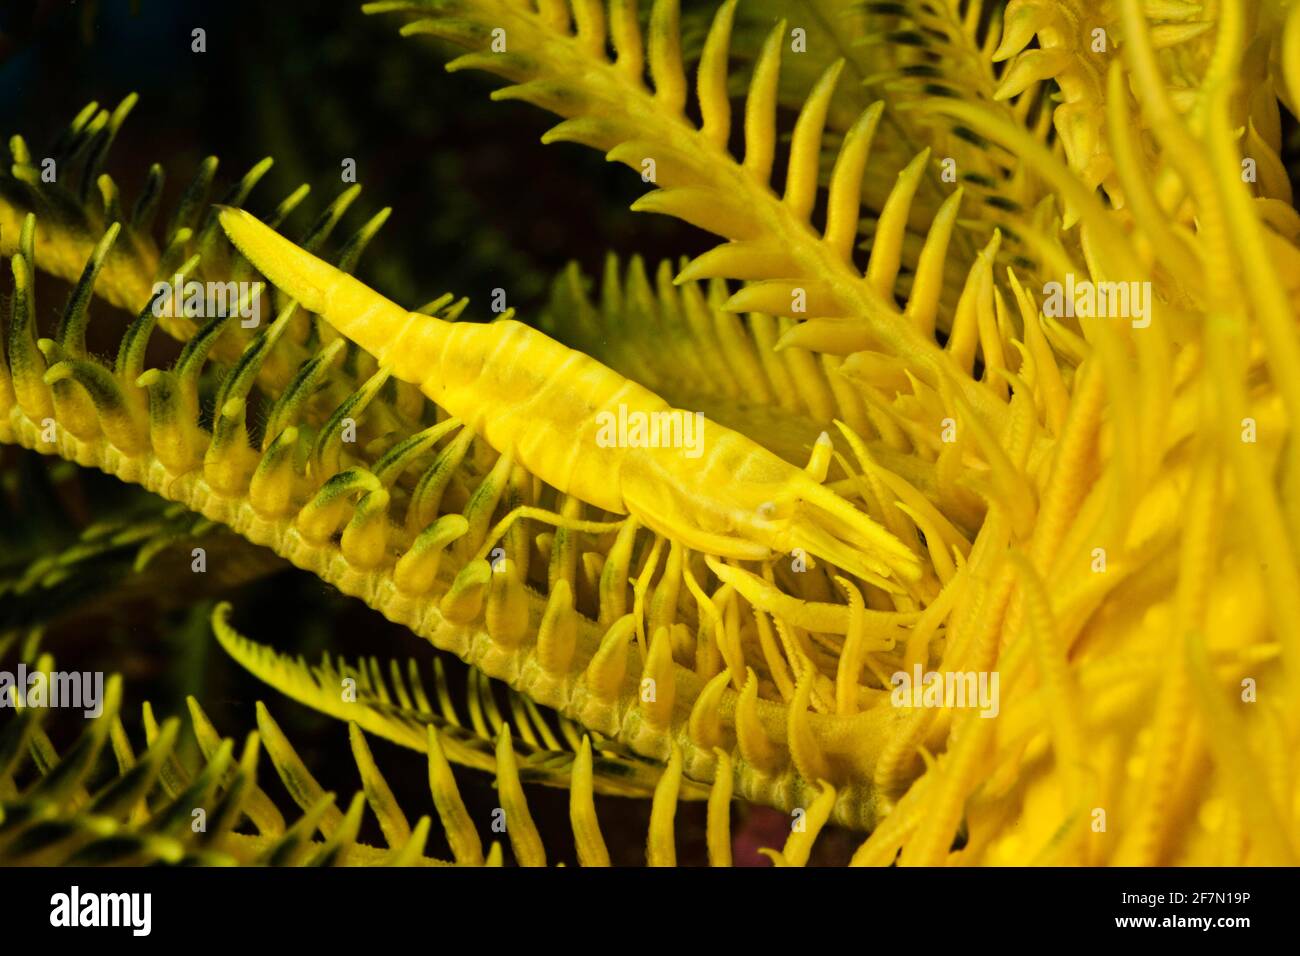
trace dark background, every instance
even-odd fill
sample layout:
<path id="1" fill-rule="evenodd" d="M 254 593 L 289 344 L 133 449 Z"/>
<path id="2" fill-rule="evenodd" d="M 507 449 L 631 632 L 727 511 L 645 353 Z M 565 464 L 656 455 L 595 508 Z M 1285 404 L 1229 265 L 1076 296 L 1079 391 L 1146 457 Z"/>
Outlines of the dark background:
<path id="1" fill-rule="evenodd" d="M 276 164 L 254 193 L 253 208 L 268 208 L 305 181 L 314 191 L 295 215 L 307 221 L 342 189 L 341 161 L 354 158 L 363 193 L 344 223 L 357 225 L 384 205 L 395 210 L 363 261 L 360 273 L 396 300 L 415 306 L 449 290 L 483 305 L 498 286 L 525 315 L 538 304 L 551 277 L 573 258 L 588 272 L 599 271 L 606 249 L 657 259 L 707 248 L 695 234 L 665 217 L 637 216 L 626 208 L 645 188 L 633 172 L 580 145 L 540 146 L 539 137 L 557 120 L 525 103 L 489 103 L 488 93 L 503 82 L 479 72 L 445 73 L 449 50 L 434 41 L 399 37 L 400 19 L 392 15 L 365 16 L 359 0 L 105 0 L 95 3 L 42 0 L 0 0 L 0 134 L 22 133 L 34 150 L 51 139 L 91 99 L 109 108 L 133 91 L 141 98 L 120 135 L 107 169 L 132 197 L 152 161 L 162 162 L 168 173 L 169 198 L 176 195 L 203 157 L 215 153 L 221 160 L 219 177 L 231 182 L 261 158 L 273 156 Z M 192 29 L 206 30 L 206 53 L 191 52 Z"/>

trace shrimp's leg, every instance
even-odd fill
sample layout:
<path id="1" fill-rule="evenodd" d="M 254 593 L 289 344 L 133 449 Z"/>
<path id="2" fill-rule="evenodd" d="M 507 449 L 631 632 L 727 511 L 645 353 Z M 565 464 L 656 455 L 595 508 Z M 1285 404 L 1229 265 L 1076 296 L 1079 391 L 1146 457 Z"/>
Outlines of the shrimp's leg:
<path id="1" fill-rule="evenodd" d="M 621 493 L 628 512 L 649 529 L 662 536 L 701 553 L 747 561 L 762 561 L 772 558 L 773 551 L 763 544 L 738 537 L 723 535 L 705 531 L 691 518 L 686 496 L 674 481 L 653 471 L 625 466 L 621 473 Z"/>
<path id="2" fill-rule="evenodd" d="M 594 522 L 563 516 L 558 513 L 527 505 L 517 507 L 500 520 L 488 535 L 475 558 L 477 560 L 485 559 L 490 553 L 493 547 L 517 520 L 529 519 L 579 532 L 598 534 L 616 531 L 626 523 L 627 518 L 611 522 Z"/>

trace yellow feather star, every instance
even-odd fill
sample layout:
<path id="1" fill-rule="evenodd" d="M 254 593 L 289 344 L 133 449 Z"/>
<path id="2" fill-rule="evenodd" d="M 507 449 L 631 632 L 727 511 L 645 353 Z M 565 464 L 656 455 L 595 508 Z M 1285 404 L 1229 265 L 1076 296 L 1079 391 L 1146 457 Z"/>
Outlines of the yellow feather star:
<path id="1" fill-rule="evenodd" d="M 363 730 L 428 753 L 430 788 L 457 864 L 492 864 L 457 792 L 448 761 L 495 769 L 512 852 L 520 865 L 546 865 L 548 852 L 526 804 L 529 779 L 567 786 L 579 863 L 609 863 L 592 795 L 617 791 L 651 798 L 646 862 L 674 866 L 677 801 L 708 798 L 708 860 L 729 865 L 731 798 L 778 807 L 798 823 L 773 863 L 803 866 L 828 822 L 865 831 L 854 865 L 1296 864 L 1300 847 L 1300 339 L 1300 225 L 1284 160 L 1280 115 L 1300 105 L 1300 3 L 1013 0 L 1008 4 L 795 2 L 778 23 L 761 1 L 719 4 L 690 82 L 675 0 L 654 0 L 643 32 L 634 0 L 465 0 L 454 15 L 403 0 L 365 7 L 405 17 L 404 36 L 434 35 L 466 49 L 447 69 L 481 68 L 510 80 L 493 99 L 524 99 L 563 117 L 543 141 L 577 141 L 650 176 L 633 209 L 678 216 L 721 242 L 681 267 L 610 262 L 594 299 L 575 268 L 557 278 L 550 307 L 536 322 L 453 323 L 465 306 L 448 298 L 411 312 L 347 276 L 356 254 L 326 263 L 318 235 L 291 242 L 238 208 L 187 219 L 159 247 L 143 223 L 117 224 L 105 208 L 62 219 L 33 180 L 30 151 L 14 140 L 15 175 L 0 191 L 0 249 L 9 257 L 15 295 L 0 377 L 0 440 L 102 469 L 181 503 L 313 572 L 564 719 L 567 747 L 542 722 L 486 720 L 477 735 L 434 731 L 429 704 L 393 706 L 380 679 L 362 712 L 343 709 L 308 671 L 235 634 L 223 608 L 213 623 L 226 649 L 274 687 L 351 723 L 353 753 L 391 855 L 420 860 L 428 820 L 410 826 L 371 758 Z M 262 331 L 150 312 L 148 278 L 181 262 L 217 278 L 248 276 L 248 263 L 219 239 L 217 226 L 282 295 L 282 312 Z M 240 860 L 337 852 L 363 863 L 383 854 L 354 844 L 361 803 L 334 809 L 266 717 L 262 741 L 323 841 L 290 843 L 272 827 L 224 846 Z M 721 451 L 701 463 L 605 450 L 588 426 L 620 401 L 653 415 L 698 410 Z M 85 352 L 86 303 L 91 294 L 142 311 L 112 365 Z M 54 339 L 37 331 L 33 269 L 81 282 Z M 861 42 L 814 31 L 807 60 L 789 55 L 796 15 L 816 7 Z M 154 324 L 188 344 L 171 369 L 145 369 L 144 348 Z M 200 417 L 199 374 L 208 361 L 228 366 L 209 427 Z M 133 103 L 81 115 L 72 133 L 123 121 Z M 784 170 L 775 170 L 782 106 L 797 111 Z M 749 79 L 735 119 L 729 79 L 743 58 Z M 249 404 L 261 395 L 269 408 L 265 429 L 250 429 Z M 361 422 L 366 442 L 341 443 L 343 420 Z M 563 749 L 562 773 L 527 756 Z"/>

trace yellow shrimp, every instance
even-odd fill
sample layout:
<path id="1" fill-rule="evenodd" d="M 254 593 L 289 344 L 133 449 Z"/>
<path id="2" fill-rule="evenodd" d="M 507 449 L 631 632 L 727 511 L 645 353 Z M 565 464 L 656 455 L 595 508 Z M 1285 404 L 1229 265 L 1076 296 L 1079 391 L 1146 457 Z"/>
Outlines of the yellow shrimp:
<path id="1" fill-rule="evenodd" d="M 703 553 L 732 559 L 762 561 L 799 549 L 889 590 L 899 590 L 890 577 L 914 582 L 921 574 L 917 556 L 884 528 L 808 474 L 739 433 L 703 419 L 702 446 L 694 459 L 682 447 L 635 447 L 602 439 L 614 420 L 669 421 L 692 413 L 674 409 L 656 394 L 594 360 L 517 321 L 502 319 L 489 324 L 453 323 L 406 310 L 300 248 L 242 210 L 222 208 L 219 221 L 236 247 L 272 282 L 375 357 L 399 379 L 417 385 L 425 395 L 552 487 L 613 513 L 631 515 L 648 528 Z"/>

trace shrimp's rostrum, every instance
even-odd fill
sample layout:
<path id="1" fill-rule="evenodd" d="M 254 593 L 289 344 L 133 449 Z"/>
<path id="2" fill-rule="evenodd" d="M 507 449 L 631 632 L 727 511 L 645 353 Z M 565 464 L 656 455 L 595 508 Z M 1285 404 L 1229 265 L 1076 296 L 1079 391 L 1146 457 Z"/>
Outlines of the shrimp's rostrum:
<path id="1" fill-rule="evenodd" d="M 691 414 L 674 409 L 659 396 L 592 359 L 519 322 L 506 319 L 487 324 L 449 322 L 405 310 L 339 270 L 304 251 L 241 209 L 222 209 L 220 220 L 231 240 L 267 278 L 391 369 L 396 378 L 418 385 L 426 396 L 551 486 L 613 513 L 630 515 L 649 528 L 701 552 L 739 560 L 764 560 L 799 549 L 890 590 L 899 588 L 889 580 L 914 581 L 921 575 L 918 560 L 910 549 L 861 511 L 806 473 L 740 434 L 706 419 L 700 458 L 688 457 L 677 447 L 628 447 L 596 441 L 605 413 Z"/>

